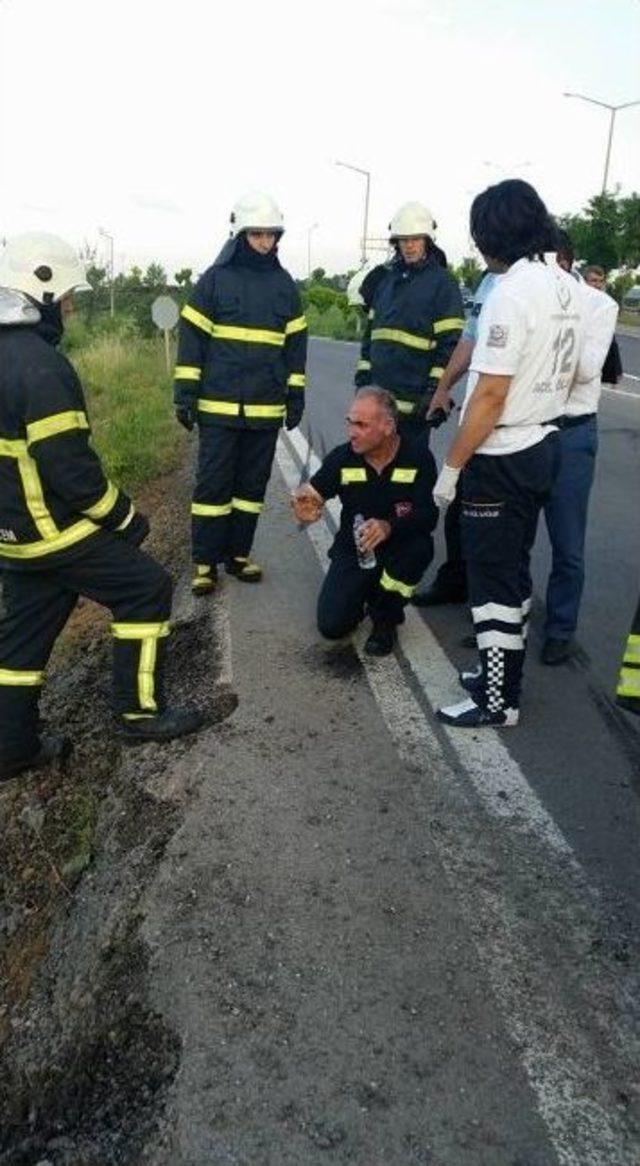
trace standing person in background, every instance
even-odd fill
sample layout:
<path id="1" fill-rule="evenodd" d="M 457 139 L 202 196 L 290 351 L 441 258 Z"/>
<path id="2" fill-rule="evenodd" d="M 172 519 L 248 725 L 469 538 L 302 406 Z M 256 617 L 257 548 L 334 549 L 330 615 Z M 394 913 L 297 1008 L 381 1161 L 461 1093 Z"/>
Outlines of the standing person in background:
<path id="1" fill-rule="evenodd" d="M 552 567 L 546 592 L 546 616 L 541 661 L 547 665 L 559 665 L 570 658 L 584 584 L 584 555 L 589 499 L 594 477 L 598 440 L 597 415 L 602 388 L 601 371 L 614 335 L 618 312 L 617 303 L 603 291 L 575 276 L 582 303 L 582 338 L 577 369 L 563 416 L 558 418 L 561 457 L 558 474 L 544 508 L 546 523 L 552 549 Z M 565 271 L 571 272 L 574 260 L 573 246 L 567 232 L 559 232 L 558 262 Z"/>
<path id="2" fill-rule="evenodd" d="M 619 348 L 617 341 L 614 336 L 602 367 L 601 378 L 603 387 L 614 388 L 623 375 L 623 370 Z M 599 291 L 606 292 L 606 276 L 603 268 L 598 266 L 590 266 L 585 268 L 582 273 L 585 283 Z"/>
<path id="3" fill-rule="evenodd" d="M 175 377 L 175 403 L 177 420 L 189 430 L 199 424 L 199 450 L 197 476 L 192 506 L 193 592 L 204 596 L 216 587 L 218 565 L 243 582 L 260 582 L 263 570 L 249 556 L 271 471 L 278 433 L 283 423 L 288 430 L 298 426 L 304 411 L 307 330 L 299 294 L 292 278 L 278 260 L 278 243 L 284 231 L 282 214 L 270 195 L 255 193 L 240 198 L 231 214 L 231 236 L 213 265 L 202 275 L 182 312 Z"/>
<path id="4" fill-rule="evenodd" d="M 108 480 L 90 441 L 90 426 L 82 387 L 71 364 L 57 350 L 75 291 L 89 291 L 83 266 L 69 243 L 46 233 L 28 233 L 10 240 L 0 258 L 0 558 L 4 611 L 0 619 L 0 781 L 67 755 L 72 746 L 60 733 L 41 737 L 38 708 L 46 665 L 54 645 L 81 594 L 112 610 L 114 646 L 113 669 L 114 704 L 121 736 L 131 741 L 163 741 L 199 730 L 205 717 L 196 710 L 167 708 L 163 687 L 163 664 L 171 607 L 171 581 L 166 571 L 139 548 L 150 528 L 121 489 Z"/>
<path id="5" fill-rule="evenodd" d="M 425 421 L 426 413 L 441 376 L 461 333 L 464 322 L 462 299 L 457 282 L 446 269 L 446 258 L 434 242 L 435 223 L 429 209 L 417 202 L 410 202 L 401 207 L 391 221 L 389 238 L 396 253 L 390 263 L 377 266 L 366 277 L 358 289 L 367 318 L 355 378 L 357 388 L 373 384 L 389 391 L 394 397 L 399 415 L 401 433 L 426 433 Z"/>
<path id="6" fill-rule="evenodd" d="M 559 440 L 555 419 L 562 414 L 577 365 L 580 342 L 581 309 L 578 284 L 554 262 L 543 259 L 554 245 L 555 227 L 538 193 L 522 180 L 507 180 L 482 192 L 472 203 L 470 227 L 474 241 L 492 269 L 504 272 L 482 312 L 474 351 L 461 424 L 434 489 L 435 502 L 442 508 L 453 501 L 462 472 L 462 536 L 472 614 L 480 659 L 478 670 L 460 675 L 461 685 L 471 693 L 469 700 L 438 710 L 443 722 L 462 728 L 517 725 L 531 591 L 530 557 L 540 510 L 552 488 L 559 462 Z"/>
<path id="7" fill-rule="evenodd" d="M 412 601 L 414 605 L 426 607 L 443 604 L 465 603 L 467 599 L 466 568 L 462 554 L 460 524 L 461 514 L 460 489 L 446 511 L 444 522 L 447 560 L 441 565 L 433 582 L 425 591 L 416 593 Z M 479 315 L 499 275 L 488 270 L 482 278 L 474 296 L 472 309 L 461 336 L 442 375 L 427 412 L 427 421 L 441 409 L 448 416 L 452 407 L 451 392 L 458 382 L 469 370 L 477 336 Z"/>

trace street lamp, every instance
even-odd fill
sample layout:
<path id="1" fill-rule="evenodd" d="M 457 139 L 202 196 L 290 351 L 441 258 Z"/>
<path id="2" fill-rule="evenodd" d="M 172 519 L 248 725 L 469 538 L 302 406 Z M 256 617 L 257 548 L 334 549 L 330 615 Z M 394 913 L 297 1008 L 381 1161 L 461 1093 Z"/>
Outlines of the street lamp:
<path id="1" fill-rule="evenodd" d="M 311 236 L 314 230 L 318 229 L 319 225 L 317 222 L 308 227 L 307 232 L 307 258 L 308 278 L 310 281 L 311 275 Z"/>
<path id="2" fill-rule="evenodd" d="M 113 319 L 115 312 L 114 287 L 114 237 L 101 226 L 98 229 L 100 235 L 109 241 L 110 245 L 110 315 Z"/>
<path id="3" fill-rule="evenodd" d="M 364 210 L 364 222 L 362 244 L 362 264 L 365 265 L 367 256 L 366 252 L 368 228 L 369 199 L 370 193 L 370 183 L 371 173 L 367 170 L 351 164 L 336 160 L 335 164 L 359 173 L 366 177 L 365 201 Z"/>
<path id="4" fill-rule="evenodd" d="M 633 101 L 617 105 L 608 104 L 579 93 L 570 93 L 564 92 L 563 97 L 580 99 L 609 110 L 611 114 L 602 188 L 602 194 L 606 193 L 609 166 L 613 134 L 615 117 L 616 113 L 620 110 L 628 108 L 633 106 L 640 105 L 640 100 Z"/>

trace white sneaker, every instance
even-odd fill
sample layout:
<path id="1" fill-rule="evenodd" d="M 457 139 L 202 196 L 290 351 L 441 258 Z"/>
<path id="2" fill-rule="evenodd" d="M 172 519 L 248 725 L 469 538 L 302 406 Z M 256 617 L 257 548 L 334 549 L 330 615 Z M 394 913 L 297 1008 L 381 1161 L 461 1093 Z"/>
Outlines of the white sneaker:
<path id="1" fill-rule="evenodd" d="M 492 712 L 478 706 L 471 698 L 458 704 L 439 709 L 436 714 L 439 720 L 444 723 L 459 727 L 471 728 L 486 727 L 514 727 L 518 724 L 519 716 L 519 710 L 510 708 Z"/>

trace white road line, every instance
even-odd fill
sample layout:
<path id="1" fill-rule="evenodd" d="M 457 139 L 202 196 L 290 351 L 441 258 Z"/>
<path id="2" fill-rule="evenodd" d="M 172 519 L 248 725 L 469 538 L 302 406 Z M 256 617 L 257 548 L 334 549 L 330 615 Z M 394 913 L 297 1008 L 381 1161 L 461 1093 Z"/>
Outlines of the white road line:
<path id="1" fill-rule="evenodd" d="M 570 859 L 577 873 L 580 869 L 569 845 L 551 816 L 541 804 L 519 767 L 501 741 L 497 731 L 488 729 L 477 735 L 460 729 L 444 727 L 448 737 L 487 811 L 494 817 L 512 819 L 514 825 L 526 832 L 532 833 L 562 856 Z M 405 611 L 405 624 L 401 632 L 401 647 L 432 709 L 461 697 L 453 667 L 438 642 L 415 610 L 409 606 Z M 286 435 L 302 464 L 307 463 L 308 447 L 305 437 L 298 429 Z M 335 499 L 327 506 L 337 526 L 341 507 Z M 314 473 L 321 463 L 313 453 L 310 459 L 310 473 Z M 308 529 L 312 540 L 316 531 L 314 526 Z"/>
<path id="2" fill-rule="evenodd" d="M 518 918 L 499 888 L 474 876 L 484 860 L 489 865 L 496 859 L 476 822 L 463 785 L 448 760 L 437 736 L 408 685 L 395 656 L 373 661 L 362 653 L 360 635 L 359 653 L 369 684 L 400 757 L 410 769 L 429 776 L 437 766 L 438 780 L 467 804 L 454 838 L 434 830 L 431 837 L 450 882 L 456 889 L 462 911 L 489 976 L 495 996 L 520 1055 L 561 1166 L 629 1166 L 625 1129 L 615 1112 L 610 1112 L 593 1097 L 600 1096 L 607 1102 L 606 1078 L 588 1036 L 567 1013 L 537 943 L 532 945 L 526 919 Z M 496 818 L 508 818 L 509 827 L 524 825 L 576 871 L 580 871 L 569 846 L 492 731 L 475 752 L 468 734 L 458 746 L 451 740 L 485 805 Z M 418 615 L 412 611 L 402 646 L 420 684 L 443 684 L 444 655 L 439 649 L 432 673 L 425 670 L 417 656 L 435 649 L 416 622 Z M 290 490 L 297 486 L 301 471 L 291 452 L 306 454 L 305 438 L 297 432 L 278 441 L 277 462 Z M 324 571 L 332 537 L 324 521 L 308 526 L 308 534 Z M 497 788 L 506 791 L 513 804 L 506 815 L 498 803 Z M 490 774 L 494 765 L 500 775 L 497 784 Z M 489 794 L 480 791 L 481 782 L 488 782 Z"/>
<path id="3" fill-rule="evenodd" d="M 603 388 L 603 393 L 605 393 L 609 396 L 632 396 L 634 401 L 640 401 L 640 393 L 631 393 L 625 388 Z M 640 380 L 639 376 L 638 380 Z"/>

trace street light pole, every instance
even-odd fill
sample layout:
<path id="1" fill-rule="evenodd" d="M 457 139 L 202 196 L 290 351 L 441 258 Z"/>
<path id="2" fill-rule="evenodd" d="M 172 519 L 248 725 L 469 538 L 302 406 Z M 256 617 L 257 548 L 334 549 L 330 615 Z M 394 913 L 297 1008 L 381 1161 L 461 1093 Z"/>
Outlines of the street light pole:
<path id="1" fill-rule="evenodd" d="M 618 111 L 635 106 L 640 105 L 640 100 L 633 101 L 617 105 L 614 105 L 597 100 L 585 95 L 577 93 L 568 93 L 564 92 L 563 97 L 579 99 L 597 105 L 610 111 L 610 121 L 602 188 L 602 194 L 606 193 L 613 135 L 614 129 L 615 117 Z"/>
<path id="2" fill-rule="evenodd" d="M 357 166 L 341 161 L 336 160 L 335 164 L 364 175 L 366 179 L 363 232 L 362 245 L 362 265 L 366 263 L 367 254 L 366 249 L 367 245 L 368 227 L 370 188 L 371 173 L 367 170 Z"/>
<path id="3" fill-rule="evenodd" d="M 308 278 L 310 281 L 311 275 L 311 236 L 313 231 L 318 228 L 319 224 L 317 222 L 308 227 L 307 233 L 307 264 Z"/>
<path id="4" fill-rule="evenodd" d="M 99 234 L 110 242 L 110 315 L 113 319 L 115 313 L 114 274 L 114 237 L 104 229 L 100 227 Z"/>

